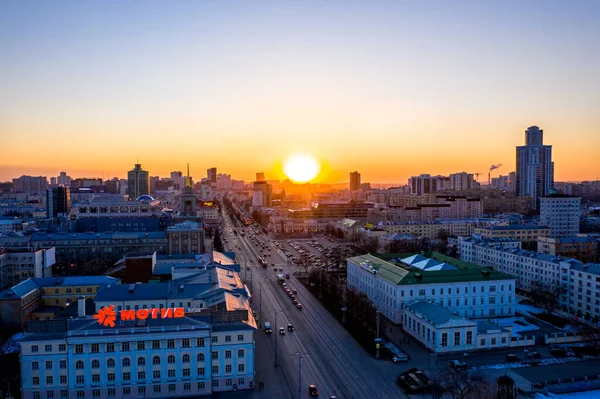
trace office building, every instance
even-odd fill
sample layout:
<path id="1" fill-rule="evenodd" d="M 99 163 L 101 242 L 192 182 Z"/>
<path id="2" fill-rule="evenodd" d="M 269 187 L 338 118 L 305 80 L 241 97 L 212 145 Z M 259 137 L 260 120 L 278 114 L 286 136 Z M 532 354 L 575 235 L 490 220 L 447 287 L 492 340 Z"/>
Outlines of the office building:
<path id="1" fill-rule="evenodd" d="M 5 290 L 22 282 L 30 278 L 52 277 L 52 267 L 55 263 L 55 248 L 39 248 L 37 249 L 29 247 L 17 248 L 0 248 L 0 291 Z"/>
<path id="2" fill-rule="evenodd" d="M 256 180 L 257 182 L 261 182 L 266 181 L 264 172 L 257 172 L 256 175 Z"/>
<path id="3" fill-rule="evenodd" d="M 551 237 L 557 238 L 574 237 L 579 233 L 579 226 L 581 209 L 581 198 L 564 194 L 559 194 L 555 192 L 551 192 L 550 194 L 540 198 L 540 223 L 551 228 Z"/>
<path id="4" fill-rule="evenodd" d="M 167 254 L 200 254 L 205 252 L 204 233 L 203 222 L 186 221 L 174 225 L 167 228 Z"/>
<path id="5" fill-rule="evenodd" d="M 135 199 L 143 195 L 150 195 L 149 186 L 149 172 L 142 169 L 141 164 L 135 164 L 135 168 L 128 172 L 128 177 L 127 181 L 128 193 L 130 199 Z"/>
<path id="6" fill-rule="evenodd" d="M 532 198 L 534 207 L 539 210 L 539 198 L 547 195 L 554 186 L 554 164 L 552 161 L 552 145 L 543 145 L 543 131 L 536 126 L 531 126 L 525 132 L 525 145 L 516 147 L 516 178 L 515 186 L 516 194 L 521 197 L 528 197 Z"/>
<path id="7" fill-rule="evenodd" d="M 359 172 L 355 171 L 350 173 L 350 190 L 352 191 L 356 191 L 360 190 L 361 184 L 361 175 Z"/>
<path id="8" fill-rule="evenodd" d="M 48 187 L 48 182 L 46 176 L 36 176 L 38 177 L 24 175 L 20 177 L 12 179 L 13 183 L 12 188 L 12 193 L 42 193 L 46 191 Z"/>
<path id="9" fill-rule="evenodd" d="M 253 185 L 253 194 L 252 205 L 257 208 L 264 207 L 272 207 L 272 185 L 264 181 L 256 181 Z"/>
<path id="10" fill-rule="evenodd" d="M 59 216 L 68 214 L 70 212 L 71 206 L 70 187 L 60 186 L 59 187 L 49 188 L 46 193 L 46 201 L 47 217 L 50 219 L 54 219 Z"/>

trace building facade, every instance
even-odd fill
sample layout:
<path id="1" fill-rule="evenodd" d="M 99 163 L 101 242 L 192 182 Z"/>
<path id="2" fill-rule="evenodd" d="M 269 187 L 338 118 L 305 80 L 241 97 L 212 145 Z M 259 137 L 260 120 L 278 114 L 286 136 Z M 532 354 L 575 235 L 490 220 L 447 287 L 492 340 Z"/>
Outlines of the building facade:
<path id="1" fill-rule="evenodd" d="M 24 248 L 0 248 L 0 292 L 14 286 L 30 278 L 52 277 L 52 267 L 55 263 L 55 248 L 42 249 Z"/>
<path id="2" fill-rule="evenodd" d="M 552 146 L 543 144 L 543 131 L 536 126 L 531 126 L 525 132 L 525 145 L 516 147 L 516 194 L 521 197 L 531 197 L 536 209 L 539 209 L 539 198 L 547 195 L 554 186 L 554 164 L 552 161 Z"/>
<path id="3" fill-rule="evenodd" d="M 352 191 L 356 191 L 360 190 L 361 184 L 361 175 L 359 172 L 355 171 L 350 173 L 350 190 Z"/>
<path id="4" fill-rule="evenodd" d="M 201 223 L 190 221 L 187 221 L 173 225 L 167 228 L 167 254 L 200 254 L 205 252 L 204 233 L 203 223 Z"/>
<path id="5" fill-rule="evenodd" d="M 59 186 L 60 187 L 49 188 L 46 193 L 46 203 L 47 215 L 49 219 L 53 219 L 61 215 L 65 215 L 69 213 L 71 208 L 71 202 L 70 191 L 69 187 Z"/>
<path id="6" fill-rule="evenodd" d="M 129 198 L 131 199 L 135 199 L 142 195 L 149 195 L 150 191 L 149 172 L 142 169 L 141 164 L 135 164 L 134 169 L 130 170 L 128 173 L 127 185 Z"/>
<path id="7" fill-rule="evenodd" d="M 508 225 L 506 226 L 499 226 L 477 227 L 474 230 L 474 234 L 481 236 L 484 239 L 508 238 L 522 241 L 536 241 L 541 237 L 546 237 L 550 236 L 551 232 L 550 228 L 546 226 L 528 225 Z"/>
<path id="8" fill-rule="evenodd" d="M 551 228 L 551 236 L 555 238 L 574 237 L 579 233 L 579 227 L 581 208 L 581 198 L 563 194 L 554 193 L 540 198 L 540 223 Z"/>
<path id="9" fill-rule="evenodd" d="M 597 239 L 590 237 L 552 238 L 554 237 L 538 237 L 538 253 L 569 258 L 574 258 L 584 263 L 595 262 L 600 262 L 600 243 Z"/>
<path id="10" fill-rule="evenodd" d="M 48 186 L 47 176 L 30 176 L 24 175 L 20 177 L 13 179 L 12 192 L 15 193 L 43 193 L 47 190 Z"/>

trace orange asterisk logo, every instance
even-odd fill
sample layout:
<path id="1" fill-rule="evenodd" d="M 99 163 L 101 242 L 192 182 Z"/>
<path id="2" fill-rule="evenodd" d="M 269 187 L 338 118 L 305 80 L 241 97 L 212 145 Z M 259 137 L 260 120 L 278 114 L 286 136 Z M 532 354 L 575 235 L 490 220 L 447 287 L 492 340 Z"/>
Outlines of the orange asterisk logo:
<path id="1" fill-rule="evenodd" d="M 109 307 L 105 306 L 96 313 L 93 318 L 97 319 L 99 324 L 105 326 L 115 327 L 116 313 L 114 309 L 114 304 Z"/>

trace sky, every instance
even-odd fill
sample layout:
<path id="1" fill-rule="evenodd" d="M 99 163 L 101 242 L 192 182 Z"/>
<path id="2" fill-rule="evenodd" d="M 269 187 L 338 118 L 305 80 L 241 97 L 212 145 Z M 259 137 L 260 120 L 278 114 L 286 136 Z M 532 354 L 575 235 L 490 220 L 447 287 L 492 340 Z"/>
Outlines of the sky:
<path id="1" fill-rule="evenodd" d="M 543 128 L 545 144 L 552 144 L 556 181 L 593 180 L 600 174 L 600 1 L 400 1 L 93 1 L 40 1 L 2 1 L 0 5 L 0 181 L 25 174 L 55 176 L 63 170 L 73 177 L 124 177 L 138 160 L 151 175 L 165 176 L 190 164 L 191 175 L 198 179 L 212 166 L 238 179 L 253 180 L 255 172 L 264 171 L 268 180 L 283 178 L 282 165 L 294 153 L 312 154 L 323 166 L 315 182 L 346 182 L 350 171 L 361 171 L 363 183 L 405 183 L 410 176 L 422 173 L 443 174 L 466 171 L 486 176 L 491 164 L 503 164 L 492 175 L 507 174 L 515 169 L 515 146 L 524 144 L 524 130 L 533 124 Z"/>

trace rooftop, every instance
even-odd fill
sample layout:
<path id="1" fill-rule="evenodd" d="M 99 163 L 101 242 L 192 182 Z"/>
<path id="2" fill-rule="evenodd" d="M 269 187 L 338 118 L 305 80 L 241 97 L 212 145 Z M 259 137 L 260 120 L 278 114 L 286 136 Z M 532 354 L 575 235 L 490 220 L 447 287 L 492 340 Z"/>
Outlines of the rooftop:
<path id="1" fill-rule="evenodd" d="M 0 293 L 0 299 L 11 299 L 22 298 L 31 292 L 40 288 L 66 286 L 90 286 L 115 285 L 119 285 L 120 280 L 112 277 L 104 276 L 75 276 L 71 277 L 56 277 L 30 278 Z"/>
<path id="2" fill-rule="evenodd" d="M 514 224 L 516 225 L 501 226 L 497 226 L 481 227 L 481 228 L 493 231 L 515 230 L 528 230 L 549 229 L 551 228 L 546 226 L 532 225 L 522 225 Z"/>
<path id="3" fill-rule="evenodd" d="M 453 321 L 462 325 L 476 325 L 476 323 L 457 315 L 452 314 L 448 309 L 427 301 L 418 301 L 406 305 L 406 308 L 410 310 L 413 313 L 428 321 L 435 326 L 438 327 L 448 324 Z"/>

